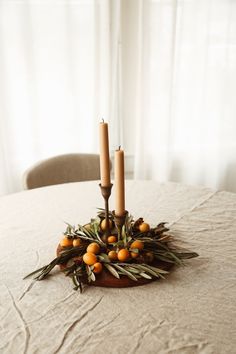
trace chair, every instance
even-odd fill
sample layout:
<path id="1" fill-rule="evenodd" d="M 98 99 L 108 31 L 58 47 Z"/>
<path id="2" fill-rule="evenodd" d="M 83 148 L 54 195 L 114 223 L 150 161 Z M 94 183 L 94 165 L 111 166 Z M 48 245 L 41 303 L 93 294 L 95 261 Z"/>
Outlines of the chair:
<path id="1" fill-rule="evenodd" d="M 23 176 L 23 189 L 32 189 L 50 185 L 81 181 L 96 180 L 100 180 L 100 168 L 99 155 L 93 154 L 75 154 L 69 154 L 56 156 L 45 160 L 38 163 L 33 166 L 26 171 Z"/>

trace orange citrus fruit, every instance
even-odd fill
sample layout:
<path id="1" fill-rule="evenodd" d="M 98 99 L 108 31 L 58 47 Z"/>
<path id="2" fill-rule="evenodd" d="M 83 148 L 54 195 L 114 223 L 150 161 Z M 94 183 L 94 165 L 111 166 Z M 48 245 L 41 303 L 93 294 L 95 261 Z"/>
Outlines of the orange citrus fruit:
<path id="1" fill-rule="evenodd" d="M 112 227 L 112 220 L 109 219 L 109 225 L 107 225 L 106 220 L 107 219 L 103 219 L 101 222 L 100 227 L 102 231 L 104 231 L 108 229 L 111 229 Z"/>
<path id="2" fill-rule="evenodd" d="M 98 243 L 94 242 L 93 242 L 89 244 L 87 248 L 87 252 L 94 253 L 94 254 L 98 254 L 100 251 L 100 247 Z"/>
<path id="3" fill-rule="evenodd" d="M 76 247 L 80 246 L 81 245 L 81 241 L 78 237 L 77 239 L 74 239 L 73 242 L 73 246 Z"/>
<path id="4" fill-rule="evenodd" d="M 116 251 L 113 250 L 109 252 L 108 255 L 109 259 L 112 260 L 117 260 L 118 256 Z"/>
<path id="5" fill-rule="evenodd" d="M 86 263 L 88 265 L 93 265 L 97 262 L 97 258 L 95 254 L 90 252 L 88 252 L 83 255 L 83 259 L 84 263 Z"/>
<path id="6" fill-rule="evenodd" d="M 126 249 L 121 249 L 118 253 L 118 259 L 119 261 L 123 261 L 123 262 L 128 260 L 130 256 L 130 254 L 128 250 Z"/>
<path id="7" fill-rule="evenodd" d="M 150 225 L 147 223 L 144 222 L 140 224 L 139 227 L 139 231 L 142 232 L 148 232 L 150 229 Z"/>
<path id="8" fill-rule="evenodd" d="M 93 273 L 98 274 L 102 271 L 103 267 L 101 263 L 100 262 L 96 262 L 93 266 L 94 268 L 93 269 Z"/>
<path id="9" fill-rule="evenodd" d="M 135 240 L 130 246 L 131 249 L 134 248 L 141 250 L 144 248 L 144 244 L 143 242 L 139 240 Z"/>
<path id="10" fill-rule="evenodd" d="M 91 230 L 91 225 L 90 224 L 86 224 L 85 226 L 84 224 L 84 228 L 87 230 Z"/>
<path id="11" fill-rule="evenodd" d="M 137 258 L 139 255 L 139 253 L 136 253 L 131 251 L 131 253 L 130 253 L 132 258 Z"/>
<path id="12" fill-rule="evenodd" d="M 60 246 L 63 247 L 71 247 L 73 244 L 73 240 L 66 237 L 64 237 L 60 242 Z"/>
<path id="13" fill-rule="evenodd" d="M 113 243 L 117 242 L 117 237 L 113 235 L 109 236 L 108 235 L 107 242 L 109 243 Z"/>

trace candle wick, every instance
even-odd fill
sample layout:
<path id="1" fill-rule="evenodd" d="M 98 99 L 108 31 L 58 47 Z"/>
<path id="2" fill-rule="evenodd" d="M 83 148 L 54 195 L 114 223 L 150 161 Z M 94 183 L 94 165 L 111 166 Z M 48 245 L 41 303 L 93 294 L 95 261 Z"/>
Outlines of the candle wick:
<path id="1" fill-rule="evenodd" d="M 102 123 L 104 123 L 104 118 L 102 118 Z"/>
<path id="2" fill-rule="evenodd" d="M 121 145 L 120 144 L 118 150 L 122 149 L 121 148 Z"/>

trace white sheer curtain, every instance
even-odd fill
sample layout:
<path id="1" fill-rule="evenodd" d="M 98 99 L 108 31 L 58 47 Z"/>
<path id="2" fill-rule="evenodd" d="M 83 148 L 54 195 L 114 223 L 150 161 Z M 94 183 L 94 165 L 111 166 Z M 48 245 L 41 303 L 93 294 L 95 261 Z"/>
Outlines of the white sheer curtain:
<path id="1" fill-rule="evenodd" d="M 136 114 L 138 118 L 136 137 L 135 166 L 135 177 L 165 181 L 169 180 L 192 184 L 199 184 L 236 191 L 236 100 L 235 96 L 236 88 L 236 2 L 229 0 L 145 0 L 139 2 L 139 16 L 140 20 L 138 25 L 139 37 L 139 56 L 140 64 L 137 68 L 137 76 L 139 76 L 139 91 L 138 96 L 139 107 Z"/>
<path id="2" fill-rule="evenodd" d="M 119 8 L 119 1 L 100 0 L 102 1 L 84 0 L 69 1 L 26 0 L 24 1 L 0 1 L 0 194 L 16 191 L 21 188 L 21 178 L 23 171 L 36 161 L 53 155 L 70 152 L 97 152 L 97 132 L 99 119 L 113 117 L 118 121 L 118 116 L 111 113 L 117 111 L 118 72 Z M 120 129 L 117 124 L 116 130 Z"/>
<path id="3" fill-rule="evenodd" d="M 97 152 L 97 123 L 102 116 L 110 122 L 110 133 L 111 151 L 121 143 L 128 154 L 135 159 L 135 178 L 152 179 L 204 185 L 236 191 L 236 2 L 229 0 L 42 0 L 0 1 L 0 194 L 20 190 L 22 172 L 35 161 L 57 154 L 71 152 Z"/>

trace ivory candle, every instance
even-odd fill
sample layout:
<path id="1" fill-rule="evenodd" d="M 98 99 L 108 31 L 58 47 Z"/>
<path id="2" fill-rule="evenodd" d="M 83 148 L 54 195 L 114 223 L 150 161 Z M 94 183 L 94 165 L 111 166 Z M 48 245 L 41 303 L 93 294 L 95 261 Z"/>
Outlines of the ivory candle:
<path id="1" fill-rule="evenodd" d="M 111 183 L 110 178 L 110 166 L 109 147 L 108 128 L 108 124 L 103 122 L 100 123 L 99 131 L 100 133 L 100 168 L 101 184 L 103 187 L 110 186 Z"/>
<path id="2" fill-rule="evenodd" d="M 115 215 L 119 216 L 123 216 L 125 213 L 125 192 L 124 171 L 124 151 L 119 148 L 120 149 L 115 151 L 115 167 L 114 172 L 115 176 Z"/>

